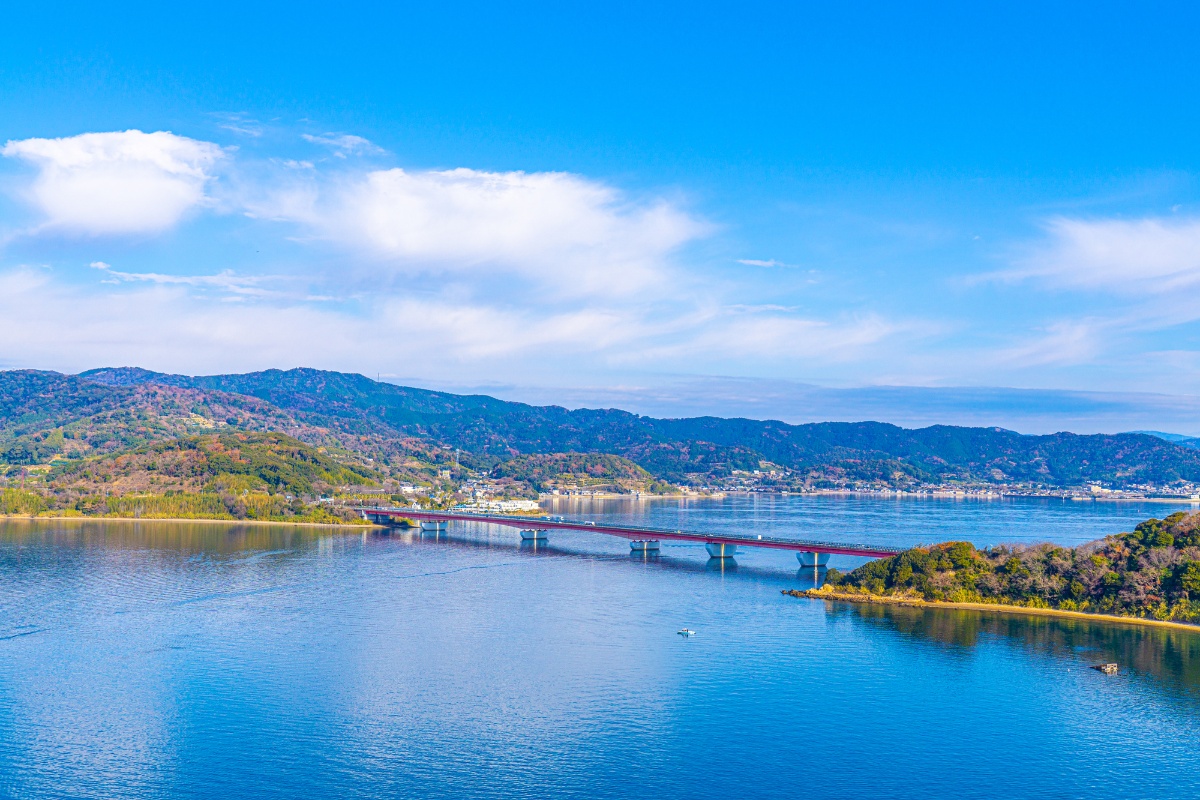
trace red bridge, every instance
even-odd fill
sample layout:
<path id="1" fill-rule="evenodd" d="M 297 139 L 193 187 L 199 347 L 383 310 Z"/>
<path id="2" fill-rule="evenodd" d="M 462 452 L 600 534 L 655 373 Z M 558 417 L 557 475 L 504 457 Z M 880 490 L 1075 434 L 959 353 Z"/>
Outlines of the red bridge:
<path id="1" fill-rule="evenodd" d="M 450 521 L 481 522 L 518 528 L 524 540 L 545 541 L 547 531 L 556 530 L 607 534 L 631 540 L 631 550 L 643 552 L 658 551 L 660 541 L 686 541 L 704 544 L 710 556 L 718 558 L 732 557 L 739 546 L 795 551 L 802 566 L 824 567 L 830 555 L 841 555 L 880 558 L 896 555 L 900 550 L 881 546 L 787 539 L 761 536 L 734 536 L 634 526 L 605 524 L 586 521 L 570 521 L 557 517 L 538 517 L 493 515 L 467 512 L 424 510 L 400 508 L 363 508 L 361 513 L 367 519 L 378 524 L 399 524 L 402 519 L 416 522 L 424 531 L 443 531 Z"/>

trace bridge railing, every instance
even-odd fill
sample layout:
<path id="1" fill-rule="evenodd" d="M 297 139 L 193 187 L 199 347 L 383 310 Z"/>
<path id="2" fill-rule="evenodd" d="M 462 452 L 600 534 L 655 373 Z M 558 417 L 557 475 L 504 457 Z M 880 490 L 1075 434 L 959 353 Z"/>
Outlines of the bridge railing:
<path id="1" fill-rule="evenodd" d="M 810 550 L 873 557 L 888 557 L 903 552 L 899 549 L 876 545 L 816 540 L 798 540 L 775 537 L 729 535 L 631 525 L 616 525 L 543 516 L 536 517 L 490 514 L 476 512 L 431 510 L 404 508 L 371 507 L 359 509 L 364 513 L 393 517 L 405 517 L 419 521 L 475 521 L 529 529 L 588 531 L 627 538 L 670 539 L 703 542 L 719 542 L 776 549 Z"/>

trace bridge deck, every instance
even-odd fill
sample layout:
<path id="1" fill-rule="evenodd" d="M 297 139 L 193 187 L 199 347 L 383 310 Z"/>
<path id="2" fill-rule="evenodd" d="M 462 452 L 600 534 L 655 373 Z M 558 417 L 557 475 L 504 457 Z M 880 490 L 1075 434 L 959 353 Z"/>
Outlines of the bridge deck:
<path id="1" fill-rule="evenodd" d="M 774 537 L 740 536 L 588 522 L 563 520 L 559 518 L 495 515 L 447 511 L 432 511 L 398 508 L 362 508 L 363 513 L 380 517 L 402 518 L 417 521 L 453 521 L 482 522 L 523 529 L 583 531 L 611 535 L 633 540 L 690 541 L 701 543 L 719 543 L 741 546 L 877 558 L 887 557 L 898 554 L 902 550 L 872 545 L 786 539 Z"/>

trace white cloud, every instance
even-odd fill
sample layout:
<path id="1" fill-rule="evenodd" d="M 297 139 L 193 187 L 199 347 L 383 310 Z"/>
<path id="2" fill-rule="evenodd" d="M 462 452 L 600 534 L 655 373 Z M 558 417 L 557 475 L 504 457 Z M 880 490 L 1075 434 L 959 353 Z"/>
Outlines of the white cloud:
<path id="1" fill-rule="evenodd" d="M 218 127 L 236 134 L 253 138 L 260 138 L 265 132 L 265 125 L 241 112 L 234 113 L 216 113 L 211 116 L 218 120 Z"/>
<path id="2" fill-rule="evenodd" d="M 1107 327 L 1103 322 L 1091 321 L 1066 320 L 1053 323 L 1032 337 L 996 351 L 992 357 L 981 360 L 994 366 L 1018 365 L 1025 367 L 1052 365 L 1071 365 L 1090 362 L 1103 351 L 1103 340 Z"/>
<path id="3" fill-rule="evenodd" d="M 616 368 L 679 370 L 681 364 L 721 364 L 757 371 L 876 361 L 899 340 L 913 338 L 914 328 L 869 314 L 857 317 L 802 313 L 769 297 L 734 297 L 675 266 L 678 250 L 712 229 L 673 201 L 631 197 L 605 182 L 562 172 L 411 171 L 347 169 L 331 174 L 320 164 L 242 159 L 221 174 L 237 185 L 219 196 L 255 216 L 294 224 L 302 242 L 325 242 L 339 253 L 331 264 L 327 254 L 261 256 L 247 249 L 227 262 L 239 272 L 207 265 L 203 254 L 134 272 L 97 260 L 86 286 L 57 279 L 49 269 L 0 272 L 0 361 L 81 368 L 118 361 L 174 370 L 231 370 L 304 363 L 333 368 L 443 375 L 457 366 L 474 374 L 509 374 L 512 369 L 555 372 Z M 209 203 L 214 169 L 225 155 L 218 146 L 171 135 L 131 132 L 9 142 L 3 153 L 40 167 L 29 194 L 46 216 L 46 227 L 85 233 L 152 232 L 168 228 L 193 209 Z M 49 334 L 35 322 L 35 310 L 51 307 L 72 323 Z M 311 142 L 347 150 L 370 143 L 330 138 Z M 747 262 L 759 266 L 787 266 L 777 261 Z"/>
<path id="4" fill-rule="evenodd" d="M 875 315 L 835 320 L 806 317 L 774 307 L 757 308 L 730 306 L 682 320 L 684 337 L 674 344 L 657 347 L 632 355 L 633 359 L 693 358 L 734 360 L 743 364 L 779 364 L 853 362 L 871 358 L 886 341 L 901 336 L 908 337 L 925 333 L 918 326 L 890 321 Z"/>
<path id="5" fill-rule="evenodd" d="M 221 371 L 299 365 L 368 372 L 396 368 L 428 374 L 444 373 L 466 363 L 473 372 L 500 359 L 548 355 L 568 360 L 626 345 L 642 331 L 635 318 L 619 311 L 576 309 L 551 314 L 430 298 L 398 296 L 369 298 L 358 305 L 316 304 L 310 299 L 242 292 L 244 285 L 227 274 L 192 278 L 116 272 L 105 265 L 94 269 L 121 276 L 120 284 L 101 287 L 72 286 L 45 269 L 17 268 L 0 273 L 0 366 L 39 365 L 62 369 L 83 369 L 100 364 L 132 363 L 184 371 Z M 208 288 L 229 289 L 243 302 L 228 304 L 230 297 L 204 296 Z M 70 325 L 44 325 L 45 308 L 51 308 Z"/>
<path id="6" fill-rule="evenodd" d="M 540 313 L 536 310 L 503 308 L 475 303 L 455 303 L 444 299 L 392 298 L 382 305 L 381 315 L 394 320 L 427 320 L 433 330 L 425 332 L 437 340 L 436 349 L 457 359 L 476 362 L 498 357 L 557 353 L 559 357 L 574 358 L 602 353 L 612 348 L 633 344 L 647 333 L 647 326 L 628 310 L 591 308 L 572 309 L 551 313 Z"/>
<path id="7" fill-rule="evenodd" d="M 774 259 L 767 260 L 751 259 L 738 259 L 737 263 L 749 266 L 753 266 L 771 268 L 777 267 L 786 268 L 795 268 L 797 265 L 781 262 Z"/>
<path id="8" fill-rule="evenodd" d="M 302 138 L 311 143 L 326 147 L 332 150 L 337 157 L 345 158 L 349 154 L 378 154 L 386 151 L 362 137 L 350 134 L 327 133 L 321 135 L 301 134 Z"/>
<path id="9" fill-rule="evenodd" d="M 40 170 L 26 192 L 27 200 L 45 216 L 42 228 L 91 235 L 156 233 L 176 225 L 188 212 L 206 203 L 206 186 L 212 178 L 209 170 L 224 156 L 220 146 L 160 131 L 152 133 L 131 130 L 122 132 L 90 133 L 59 139 L 38 138 L 6 142 L 1 154 L 34 164 Z"/>
<path id="10" fill-rule="evenodd" d="M 1041 279 L 1052 285 L 1072 288 L 1106 290 L 1126 294 L 1156 294 L 1193 288 L 1200 283 L 1200 219 L 1087 220 L 1059 218 L 1045 224 L 1050 240 L 1012 269 L 990 276 L 1006 279 Z"/>
<path id="11" fill-rule="evenodd" d="M 632 292 L 662 279 L 670 252 L 707 232 L 707 226 L 667 202 L 633 204 L 608 185 L 568 173 L 485 172 L 462 168 L 445 171 L 410 172 L 400 169 L 374 171 L 330 185 L 300 184 L 252 206 L 255 214 L 300 223 L 318 237 L 353 249 L 405 272 L 515 275 L 580 294 Z"/>
<path id="12" fill-rule="evenodd" d="M 214 275 L 173 275 L 158 273 L 134 273 L 115 270 L 111 265 L 98 260 L 88 265 L 93 268 L 101 271 L 112 277 L 104 283 L 142 282 L 163 285 L 173 285 L 200 288 L 210 288 L 236 295 L 267 297 L 281 294 L 260 288 L 263 283 L 273 280 L 272 276 L 240 276 L 231 270 L 226 270 Z"/>
<path id="13" fill-rule="evenodd" d="M 235 369 L 252 369 L 271 364 L 299 365 L 307 361 L 328 366 L 331 352 L 346 358 L 353 368 L 363 369 L 363 361 L 352 356 L 355 345 L 370 341 L 369 323 L 328 313 L 305 304 L 229 303 L 197 297 L 188 286 L 156 284 L 109 286 L 100 290 L 64 284 L 47 271 L 20 268 L 0 273 L 0 359 L 7 366 L 48 365 L 52 368 L 78 370 L 94 364 L 135 363 L 165 368 L 173 363 L 186 370 L 222 370 L 222 362 Z M 40 338 L 35 328 L 39 312 L 52 307 L 70 324 L 43 326 Z"/>
<path id="14" fill-rule="evenodd" d="M 632 294 L 657 284 L 677 293 L 680 281 L 668 282 L 674 250 L 708 232 L 710 227 L 669 201 L 634 201 L 606 183 L 567 173 L 487 172 L 463 168 L 443 171 L 388 170 L 325 172 L 308 162 L 267 160 L 240 163 L 227 170 L 238 190 L 222 193 L 223 203 L 242 207 L 250 216 L 297 223 L 303 240 L 328 242 L 351 254 L 342 278 L 357 270 L 378 279 L 381 271 L 411 276 L 462 277 L 516 281 L 515 291 L 546 291 L 575 296 Z M 93 235 L 150 234 L 168 230 L 197 208 L 212 204 L 214 169 L 227 155 L 218 145 L 161 132 L 149 133 L 133 130 L 7 142 L 0 153 L 33 164 L 38 171 L 22 194 L 44 217 L 33 230 Z M 305 135 L 305 139 L 343 154 L 379 151 L 364 138 L 346 134 Z"/>
<path id="15" fill-rule="evenodd" d="M 911 331 L 878 318 L 827 321 L 790 316 L 783 312 L 722 308 L 706 311 L 617 303 L 549 310 L 536 302 L 521 305 L 416 294 L 381 294 L 349 301 L 315 302 L 312 297 L 262 290 L 253 279 L 231 274 L 184 276 L 120 272 L 98 261 L 93 268 L 116 282 L 108 285 L 67 283 L 49 269 L 18 268 L 0 272 L 0 366 L 31 366 L 79 370 L 103 364 L 127 363 L 171 371 L 226 371 L 304 365 L 369 373 L 379 371 L 441 378 L 470 376 L 475 380 L 534 375 L 596 374 L 620 368 L 678 370 L 681 364 L 778 371 L 806 364 L 867 363 Z M 70 325 L 44 325 L 46 307 Z"/>

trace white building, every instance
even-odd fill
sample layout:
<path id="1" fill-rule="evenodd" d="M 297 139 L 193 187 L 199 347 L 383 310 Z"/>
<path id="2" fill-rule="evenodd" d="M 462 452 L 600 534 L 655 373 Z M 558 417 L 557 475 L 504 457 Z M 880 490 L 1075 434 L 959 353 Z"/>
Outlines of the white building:
<path id="1" fill-rule="evenodd" d="M 486 513 L 500 513 L 531 512 L 540 510 L 539 502 L 532 500 L 519 499 L 515 500 L 480 500 L 456 507 L 456 510 Z"/>

